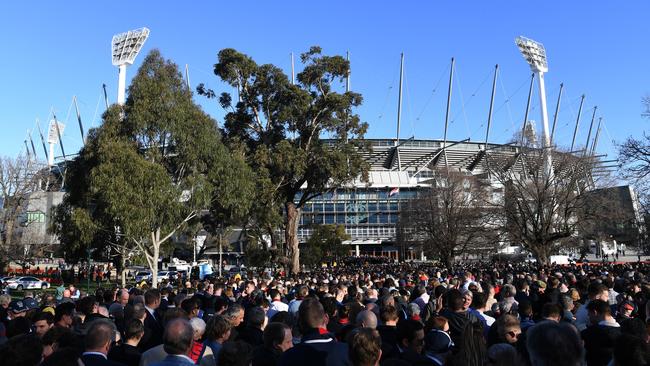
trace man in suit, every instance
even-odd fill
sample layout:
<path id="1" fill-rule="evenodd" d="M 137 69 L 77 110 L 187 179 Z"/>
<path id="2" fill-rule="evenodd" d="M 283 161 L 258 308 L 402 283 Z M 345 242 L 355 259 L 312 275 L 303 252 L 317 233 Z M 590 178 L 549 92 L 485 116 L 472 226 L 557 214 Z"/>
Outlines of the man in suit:
<path id="1" fill-rule="evenodd" d="M 145 301 L 146 316 L 144 321 L 145 333 L 150 336 L 144 338 L 139 345 L 139 349 L 143 352 L 162 343 L 163 325 L 162 327 L 161 317 L 156 310 L 160 307 L 161 299 L 160 291 L 156 289 L 149 289 L 144 293 Z"/>
<path id="2" fill-rule="evenodd" d="M 124 366 L 124 364 L 108 360 L 107 355 L 110 349 L 112 343 L 116 337 L 116 329 L 113 323 L 107 320 L 98 319 L 91 322 L 86 335 L 84 338 L 85 351 L 80 358 L 85 366 Z"/>
<path id="3" fill-rule="evenodd" d="M 124 332 L 124 338 L 121 344 L 113 347 L 108 354 L 108 358 L 114 361 L 123 363 L 127 366 L 138 366 L 141 358 L 141 354 L 137 347 L 138 344 L 142 338 L 144 333 L 144 327 L 141 321 L 137 319 L 130 319 L 126 324 Z"/>
<path id="4" fill-rule="evenodd" d="M 185 319 L 179 319 L 181 318 L 170 321 L 166 326 L 163 337 L 164 349 L 168 356 L 163 360 L 151 366 L 190 366 L 195 364 L 188 356 L 191 348 L 193 337 L 193 330 L 189 322 Z"/>
<path id="5" fill-rule="evenodd" d="M 337 342 L 333 335 L 328 332 L 326 327 L 329 320 L 323 307 L 317 299 L 311 298 L 307 298 L 300 303 L 298 314 L 298 321 L 302 336 L 301 343 L 283 353 L 280 359 L 279 365 L 286 366 L 300 366 L 304 365 L 319 366 L 344 366 L 351 365 L 348 355 L 348 346 L 344 343 Z"/>

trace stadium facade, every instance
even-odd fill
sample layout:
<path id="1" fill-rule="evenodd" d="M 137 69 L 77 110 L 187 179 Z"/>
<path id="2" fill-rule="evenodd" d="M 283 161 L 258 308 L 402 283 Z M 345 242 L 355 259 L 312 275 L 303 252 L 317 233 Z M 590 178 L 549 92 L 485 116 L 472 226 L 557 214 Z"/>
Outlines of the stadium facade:
<path id="1" fill-rule="evenodd" d="M 474 176 L 490 183 L 492 199 L 500 199 L 504 191 L 500 183 L 490 179 L 487 166 L 488 156 L 493 165 L 495 161 L 508 162 L 503 168 L 520 174 L 525 171 L 526 155 L 520 146 L 512 144 L 497 144 L 466 141 L 448 142 L 437 140 L 404 140 L 398 143 L 396 139 L 367 139 L 371 148 L 363 154 L 370 167 L 368 182 L 358 180 L 346 187 L 340 187 L 307 203 L 302 211 L 298 233 L 300 242 L 305 243 L 312 233 L 314 224 L 343 224 L 350 239 L 343 244 L 350 245 L 350 253 L 354 255 L 377 255 L 400 259 L 415 259 L 421 257 L 419 249 L 400 245 L 397 230 L 400 210 L 406 201 L 415 197 L 420 192 L 430 187 L 436 170 L 446 169 Z M 626 192 L 625 198 L 616 193 L 616 198 L 623 201 L 626 214 L 635 224 L 626 225 L 625 234 L 611 232 L 617 239 L 636 246 L 641 221 L 631 219 L 640 217 L 638 201 L 632 188 L 628 186 L 598 189 L 594 185 L 593 176 L 589 176 L 586 183 L 589 190 L 601 191 Z M 604 173 L 602 162 L 596 157 L 594 174 Z M 558 156 L 566 153 L 553 151 L 551 155 Z M 517 244 L 503 242 L 504 247 Z"/>
<path id="2" fill-rule="evenodd" d="M 368 182 L 358 180 L 347 187 L 342 187 L 312 200 L 303 207 L 298 233 L 301 243 L 306 242 L 311 234 L 313 225 L 320 224 L 335 224 L 344 225 L 350 240 L 344 243 L 351 246 L 350 252 L 356 255 L 365 254 L 387 256 L 396 259 L 400 258 L 413 259 L 421 255 L 415 248 L 400 248 L 397 241 L 397 225 L 401 206 L 407 200 L 414 198 L 418 192 L 429 187 L 435 171 L 439 169 L 447 169 L 473 175 L 486 176 L 485 158 L 487 154 L 513 161 L 513 168 L 522 169 L 519 159 L 520 148 L 509 144 L 497 144 L 462 141 L 445 143 L 439 140 L 403 140 L 398 143 L 396 139 L 368 139 L 371 148 L 363 154 L 370 167 Z"/>

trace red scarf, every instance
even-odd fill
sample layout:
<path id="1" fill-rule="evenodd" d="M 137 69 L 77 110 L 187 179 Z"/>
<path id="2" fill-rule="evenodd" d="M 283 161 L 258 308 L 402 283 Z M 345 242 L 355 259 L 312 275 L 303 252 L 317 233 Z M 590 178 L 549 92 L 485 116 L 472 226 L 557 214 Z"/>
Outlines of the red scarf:
<path id="1" fill-rule="evenodd" d="M 192 341 L 192 345 L 189 357 L 196 363 L 198 364 L 199 360 L 205 346 L 203 343 Z"/>

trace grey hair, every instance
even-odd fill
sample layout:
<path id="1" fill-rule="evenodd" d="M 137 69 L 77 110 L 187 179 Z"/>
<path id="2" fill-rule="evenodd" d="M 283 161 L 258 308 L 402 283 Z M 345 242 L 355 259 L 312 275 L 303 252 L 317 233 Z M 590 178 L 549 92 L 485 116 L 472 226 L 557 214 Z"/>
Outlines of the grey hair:
<path id="1" fill-rule="evenodd" d="M 195 337 L 195 339 L 198 334 L 198 338 L 202 337 L 205 332 L 206 328 L 206 325 L 205 321 L 200 318 L 196 317 L 195 317 L 190 320 L 190 324 L 192 327 Z"/>

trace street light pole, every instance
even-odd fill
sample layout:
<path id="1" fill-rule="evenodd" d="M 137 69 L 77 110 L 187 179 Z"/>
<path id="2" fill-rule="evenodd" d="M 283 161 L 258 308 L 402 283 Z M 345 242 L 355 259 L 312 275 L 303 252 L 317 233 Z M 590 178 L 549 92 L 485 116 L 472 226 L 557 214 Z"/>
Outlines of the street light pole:
<path id="1" fill-rule="evenodd" d="M 551 177 L 553 173 L 552 163 L 551 144 L 549 129 L 545 87 L 544 77 L 544 73 L 548 71 L 548 67 L 545 49 L 542 44 L 533 40 L 523 37 L 516 37 L 516 43 L 523 56 L 529 64 L 532 71 L 537 75 L 539 82 L 540 106 L 544 133 L 543 140 L 543 148 L 545 156 L 545 166 L 544 168 L 547 178 Z"/>
<path id="2" fill-rule="evenodd" d="M 87 286 L 86 293 L 89 294 L 90 280 L 90 276 L 91 266 L 90 268 L 91 260 L 91 255 L 93 250 L 91 248 L 87 248 Z"/>

